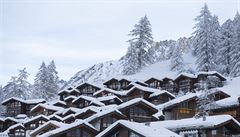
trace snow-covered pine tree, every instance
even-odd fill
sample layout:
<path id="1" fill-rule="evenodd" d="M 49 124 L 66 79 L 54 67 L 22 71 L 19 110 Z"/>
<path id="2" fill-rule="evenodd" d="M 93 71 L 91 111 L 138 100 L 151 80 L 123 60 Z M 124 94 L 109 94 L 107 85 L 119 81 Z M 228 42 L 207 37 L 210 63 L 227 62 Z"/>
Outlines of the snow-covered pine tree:
<path id="1" fill-rule="evenodd" d="M 29 74 L 26 70 L 26 68 L 25 68 L 21 70 L 19 70 L 19 74 L 20 75 L 11 77 L 11 79 L 6 86 L 3 87 L 4 96 L 4 100 L 5 99 L 12 97 L 16 97 L 24 99 L 28 99 L 32 97 L 32 86 L 27 80 L 27 79 L 29 75 Z"/>
<path id="2" fill-rule="evenodd" d="M 59 81 L 58 72 L 57 73 L 56 68 L 54 60 L 52 60 L 48 66 L 47 68 L 48 72 L 47 70 L 48 74 L 48 83 L 49 83 L 47 91 L 48 91 L 48 98 L 53 98 L 57 96 L 57 93 L 59 89 L 58 83 Z"/>
<path id="3" fill-rule="evenodd" d="M 202 82 L 198 83 L 199 86 L 197 90 L 198 90 L 199 96 L 197 98 L 197 112 L 195 116 L 197 118 L 198 118 L 202 117 L 204 122 L 206 120 L 206 116 L 208 116 L 210 111 L 211 111 L 212 108 L 215 104 L 214 98 L 214 94 L 211 93 L 213 92 L 209 89 L 208 88 L 208 80 L 204 81 L 200 81 Z"/>
<path id="4" fill-rule="evenodd" d="M 146 15 L 140 19 L 139 23 L 135 25 L 133 30 L 131 31 L 129 35 L 133 37 L 133 38 L 129 40 L 130 46 L 128 49 L 127 53 L 125 56 L 126 61 L 125 61 L 123 73 L 126 74 L 133 74 L 140 70 L 143 67 L 153 62 L 153 58 L 152 58 L 151 54 L 148 54 L 150 46 L 151 47 L 153 43 L 153 41 L 151 25 Z M 132 65 L 132 63 L 135 64 L 137 65 Z"/>
<path id="5" fill-rule="evenodd" d="M 194 28 L 195 30 L 193 34 L 194 35 L 193 40 L 194 55 L 197 57 L 196 63 L 199 71 L 206 71 L 213 70 L 215 66 L 215 60 L 214 56 L 215 52 L 212 51 L 214 51 L 216 47 L 217 35 L 216 29 L 218 21 L 217 22 L 217 18 L 212 16 L 206 4 L 205 4 L 200 13 L 200 15 L 195 18 L 195 20 L 197 23 Z"/>
<path id="6" fill-rule="evenodd" d="M 39 70 L 36 75 L 35 77 L 34 84 L 34 89 L 35 89 L 34 91 L 36 92 L 35 95 L 36 98 L 41 98 L 48 99 L 48 90 L 47 92 L 48 86 L 48 72 L 47 68 L 45 64 L 45 62 L 42 62 L 41 66 L 40 66 Z"/>
<path id="7" fill-rule="evenodd" d="M 171 58 L 171 64 L 170 66 L 172 71 L 178 71 L 176 72 L 180 73 L 184 71 L 184 61 L 182 55 L 183 57 L 183 51 L 182 51 L 180 46 L 178 45 L 176 45 L 175 50 L 174 48 L 173 54 Z"/>
<path id="8" fill-rule="evenodd" d="M 231 76 L 234 77 L 240 76 L 240 51 L 239 53 L 240 49 L 240 16 L 238 12 L 237 13 L 233 21 L 234 27 L 233 45 L 233 47 L 230 53 L 232 55 L 231 60 L 231 61 L 233 65 L 231 71 Z"/>
<path id="9" fill-rule="evenodd" d="M 223 23 L 220 30 L 221 34 L 220 37 L 219 49 L 217 53 L 217 61 L 219 66 L 217 70 L 223 74 L 227 76 L 230 74 L 232 66 L 231 57 L 232 56 L 230 52 L 232 51 L 233 45 L 233 39 L 234 33 L 233 24 L 232 20 L 228 19 L 227 21 Z"/>
<path id="10" fill-rule="evenodd" d="M 17 82 L 19 86 L 18 88 L 19 92 L 17 93 L 19 93 L 18 97 L 20 97 L 24 99 L 26 99 L 31 98 L 32 94 L 32 86 L 27 80 L 28 76 L 30 75 L 26 70 L 26 68 L 21 69 L 23 70 L 19 70 L 19 74 L 18 77 Z"/>

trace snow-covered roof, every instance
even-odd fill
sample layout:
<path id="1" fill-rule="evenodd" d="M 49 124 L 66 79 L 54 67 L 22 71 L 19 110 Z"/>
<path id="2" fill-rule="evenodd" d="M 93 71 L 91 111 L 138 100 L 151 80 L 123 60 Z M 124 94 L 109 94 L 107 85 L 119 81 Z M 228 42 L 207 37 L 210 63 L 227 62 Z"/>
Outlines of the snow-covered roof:
<path id="1" fill-rule="evenodd" d="M 193 74 L 182 72 L 184 73 L 180 73 L 179 76 L 178 74 L 174 80 L 177 80 L 179 77 L 184 76 L 191 78 L 197 78 L 197 76 Z"/>
<path id="2" fill-rule="evenodd" d="M 240 84 L 240 77 L 237 77 L 232 79 L 228 81 L 227 81 L 226 85 L 225 85 L 222 87 L 218 88 L 218 89 L 223 91 L 227 93 L 232 96 L 240 96 L 240 92 L 239 87 L 240 87 L 239 82 Z"/>
<path id="3" fill-rule="evenodd" d="M 72 114 L 65 116 L 62 120 L 64 121 L 69 119 L 70 118 L 74 118 L 75 120 L 75 115 L 73 114 Z"/>
<path id="4" fill-rule="evenodd" d="M 59 111 L 59 110 L 63 110 L 65 108 L 60 107 L 47 104 L 39 104 L 37 105 L 30 110 L 33 111 L 38 108 L 40 107 L 44 108 L 48 110 Z"/>
<path id="5" fill-rule="evenodd" d="M 104 106 L 105 104 L 97 100 L 96 98 L 88 96 L 86 96 L 82 95 L 78 97 L 72 101 L 74 103 L 80 99 L 86 100 L 91 102 L 89 103 L 91 104 L 95 104 L 100 106 Z"/>
<path id="6" fill-rule="evenodd" d="M 97 85 L 93 83 L 88 82 L 84 82 L 84 83 L 79 84 L 75 86 L 75 89 L 77 89 L 77 88 L 82 86 L 86 84 L 87 85 L 88 85 L 101 89 L 103 87 L 101 85 Z"/>
<path id="7" fill-rule="evenodd" d="M 122 102 L 123 102 L 120 98 L 114 95 L 110 95 L 108 96 L 98 97 L 97 100 L 101 102 L 102 101 L 106 101 L 114 99 L 116 99 Z"/>
<path id="8" fill-rule="evenodd" d="M 37 99 L 25 100 L 20 98 L 14 97 L 12 97 L 7 99 L 3 101 L 2 100 L 2 104 L 4 104 L 12 100 L 14 100 L 27 104 L 36 104 L 45 102 L 45 100 L 43 99 Z"/>
<path id="9" fill-rule="evenodd" d="M 220 73 L 216 71 L 212 71 L 204 72 L 206 71 L 201 71 L 196 74 L 197 75 L 202 75 L 200 74 L 207 75 L 215 75 L 215 74 L 220 76 L 221 77 L 226 80 L 227 78 Z"/>
<path id="10" fill-rule="evenodd" d="M 24 128 L 25 129 L 24 125 L 22 123 L 18 123 L 16 124 L 11 126 L 4 132 L 7 132 L 8 134 L 9 131 L 18 127 Z"/>
<path id="11" fill-rule="evenodd" d="M 64 97 L 64 101 L 66 101 L 70 99 L 74 100 L 75 99 L 78 97 L 71 95 L 69 96 L 65 98 Z"/>
<path id="12" fill-rule="evenodd" d="M 169 95 L 173 98 L 176 98 L 174 97 L 176 96 L 171 93 L 165 90 L 159 90 L 157 91 L 156 91 L 149 96 L 149 98 L 151 98 L 157 96 L 158 96 L 165 93 Z"/>
<path id="13" fill-rule="evenodd" d="M 62 117 L 59 116 L 55 114 L 53 114 L 49 116 L 48 115 L 49 119 L 50 119 L 54 118 L 54 117 L 62 121 Z"/>
<path id="14" fill-rule="evenodd" d="M 68 130 L 79 126 L 83 124 L 96 131 L 98 130 L 96 129 L 92 126 L 92 125 L 87 122 L 83 120 L 76 120 L 74 123 L 61 125 L 60 127 L 54 130 L 52 130 L 41 135 L 38 137 L 48 137 L 53 135 L 60 134 L 60 133 Z"/>
<path id="15" fill-rule="evenodd" d="M 117 105 L 117 109 L 122 109 L 126 107 L 131 106 L 131 105 L 139 103 L 143 103 L 147 105 L 156 110 L 157 110 L 156 106 L 153 104 L 149 102 L 144 99 L 140 98 L 135 98 L 133 99 L 123 103 L 118 106 Z"/>
<path id="16" fill-rule="evenodd" d="M 239 97 L 237 96 L 232 96 L 234 97 L 230 97 L 216 101 L 215 103 L 216 105 L 211 109 L 216 109 L 229 107 L 234 106 L 240 106 Z"/>
<path id="17" fill-rule="evenodd" d="M 51 120 L 47 122 L 42 125 L 41 125 L 37 128 L 30 132 L 31 137 L 33 133 L 34 134 L 38 132 L 47 126 L 52 125 L 56 125 L 54 126 L 59 127 L 67 124 L 64 123 Z"/>
<path id="18" fill-rule="evenodd" d="M 116 113 L 123 116 L 124 117 L 126 116 L 122 114 L 119 110 L 115 109 L 109 109 L 107 110 L 101 111 L 91 116 L 86 119 L 87 122 L 91 122 L 91 121 L 106 115 L 112 113 Z"/>
<path id="19" fill-rule="evenodd" d="M 189 93 L 187 94 L 182 96 L 174 99 L 162 104 L 161 104 L 156 107 L 163 110 L 165 108 L 178 104 L 186 100 L 197 97 L 199 94 L 200 93 Z"/>
<path id="20" fill-rule="evenodd" d="M 93 94 L 94 96 L 104 91 L 110 92 L 111 93 L 117 95 L 123 96 L 127 94 L 128 90 L 118 91 L 108 88 L 102 88 L 102 89 L 98 91 Z"/>
<path id="21" fill-rule="evenodd" d="M 19 120 L 12 117 L 8 117 L 4 118 L 4 121 L 8 120 L 16 122 L 19 122 Z"/>
<path id="22" fill-rule="evenodd" d="M 205 121 L 204 122 L 202 118 L 195 119 L 197 118 L 189 118 L 178 120 L 169 120 L 163 121 L 151 122 L 150 126 L 153 127 L 164 127 L 168 129 L 176 131 L 179 130 L 183 129 L 185 130 L 192 129 L 205 128 L 209 128 L 217 126 L 223 123 L 231 120 L 235 122 L 240 128 L 240 123 L 231 116 L 229 115 L 217 115 L 213 116 L 207 116 Z"/>
<path id="23" fill-rule="evenodd" d="M 48 117 L 44 115 L 40 114 L 41 115 L 38 115 L 27 120 L 22 123 L 26 124 L 35 120 L 40 119 L 38 118 L 43 118 L 47 120 L 49 120 L 49 117 Z"/>
<path id="24" fill-rule="evenodd" d="M 118 120 L 113 124 L 111 125 L 103 131 L 96 136 L 97 137 L 101 137 L 103 136 L 115 127 L 119 125 L 120 125 L 134 131 L 135 132 L 143 136 L 148 137 L 181 137 L 181 136 L 165 128 L 161 127 L 153 128 L 144 124 L 140 123 L 132 122 L 125 120 Z"/>

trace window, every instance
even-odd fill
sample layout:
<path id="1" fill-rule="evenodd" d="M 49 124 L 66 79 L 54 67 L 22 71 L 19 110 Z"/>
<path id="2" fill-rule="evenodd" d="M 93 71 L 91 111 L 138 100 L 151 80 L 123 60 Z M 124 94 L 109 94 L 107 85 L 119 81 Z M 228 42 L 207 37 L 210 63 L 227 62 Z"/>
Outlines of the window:
<path id="1" fill-rule="evenodd" d="M 192 109 L 189 108 L 189 106 L 188 102 L 184 102 L 180 103 L 180 105 L 179 112 L 185 114 L 190 114 L 192 110 Z"/>
<path id="2" fill-rule="evenodd" d="M 36 125 L 34 124 L 30 124 L 30 128 L 33 129 L 35 129 Z"/>
<path id="3" fill-rule="evenodd" d="M 130 131 L 129 133 L 129 137 L 141 137 L 135 133 Z"/>
<path id="4" fill-rule="evenodd" d="M 18 137 L 25 137 L 25 131 L 22 129 L 18 129 L 16 130 L 15 131 L 15 136 Z"/>
<path id="5" fill-rule="evenodd" d="M 217 130 L 212 130 L 212 135 L 217 135 Z"/>
<path id="6" fill-rule="evenodd" d="M 132 108 L 130 108 L 130 116 L 148 116 L 148 113 L 144 110 L 142 108 L 134 107 Z"/>
<path id="7" fill-rule="evenodd" d="M 46 121 L 40 120 L 39 123 L 39 125 L 43 125 L 45 122 Z"/>

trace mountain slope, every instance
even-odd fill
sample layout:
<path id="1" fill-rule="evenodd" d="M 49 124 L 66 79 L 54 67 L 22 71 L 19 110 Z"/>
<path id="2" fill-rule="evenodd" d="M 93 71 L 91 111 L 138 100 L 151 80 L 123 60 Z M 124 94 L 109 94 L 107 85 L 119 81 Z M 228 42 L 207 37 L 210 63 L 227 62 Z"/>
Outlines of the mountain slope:
<path id="1" fill-rule="evenodd" d="M 195 71 L 195 64 L 194 66 L 195 59 L 191 54 L 191 50 L 190 46 L 191 40 L 187 38 L 180 38 L 179 40 L 175 41 L 173 40 L 156 42 L 150 49 L 148 54 L 152 54 L 154 58 L 155 63 L 154 64 L 150 63 L 148 64 L 153 64 L 142 68 L 140 68 L 140 71 L 133 75 L 124 75 L 123 71 L 125 67 L 124 67 L 126 60 L 125 56 L 124 56 L 120 59 L 119 60 L 109 61 L 102 63 L 96 64 L 86 69 L 82 70 L 78 72 L 72 77 L 70 79 L 64 87 L 71 85 L 72 86 L 77 85 L 84 82 L 90 82 L 99 85 L 101 85 L 102 82 L 107 80 L 113 77 L 123 77 L 143 80 L 149 77 L 162 77 L 170 75 L 172 76 L 177 74 L 177 72 L 171 72 L 170 69 L 170 58 L 172 53 L 172 49 L 174 49 L 176 45 L 180 46 L 183 50 L 184 52 L 184 56 L 183 56 L 186 69 L 187 70 Z"/>

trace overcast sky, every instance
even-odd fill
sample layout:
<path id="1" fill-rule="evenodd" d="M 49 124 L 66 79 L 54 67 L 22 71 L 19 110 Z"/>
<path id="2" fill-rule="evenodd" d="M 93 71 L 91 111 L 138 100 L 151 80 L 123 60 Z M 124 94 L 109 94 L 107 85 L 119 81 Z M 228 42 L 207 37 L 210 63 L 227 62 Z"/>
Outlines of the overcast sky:
<path id="1" fill-rule="evenodd" d="M 189 37 L 193 31 L 194 19 L 199 13 L 205 1 L 199 0 L 188 0 L 184 1 L 176 0 L 128 0 L 111 1 L 71 0 L 0 0 L 0 67 L 0 84 L 5 85 L 9 80 L 11 76 L 18 74 L 18 70 L 26 67 L 30 75 L 29 81 L 33 82 L 34 77 L 42 61 L 44 61 L 48 64 L 50 60 L 54 59 L 56 63 L 60 78 L 67 80 L 78 71 L 87 67 L 93 64 L 109 60 L 118 59 L 125 54 L 128 46 L 127 40 L 130 38 L 127 35 L 129 32 L 142 16 L 147 15 L 152 25 L 154 40 L 156 41 L 173 39 L 175 40 L 181 37 Z M 208 6 L 212 13 L 218 15 L 220 23 L 224 22 L 228 18 L 233 18 L 237 10 L 240 10 L 240 0 L 207 0 Z"/>

